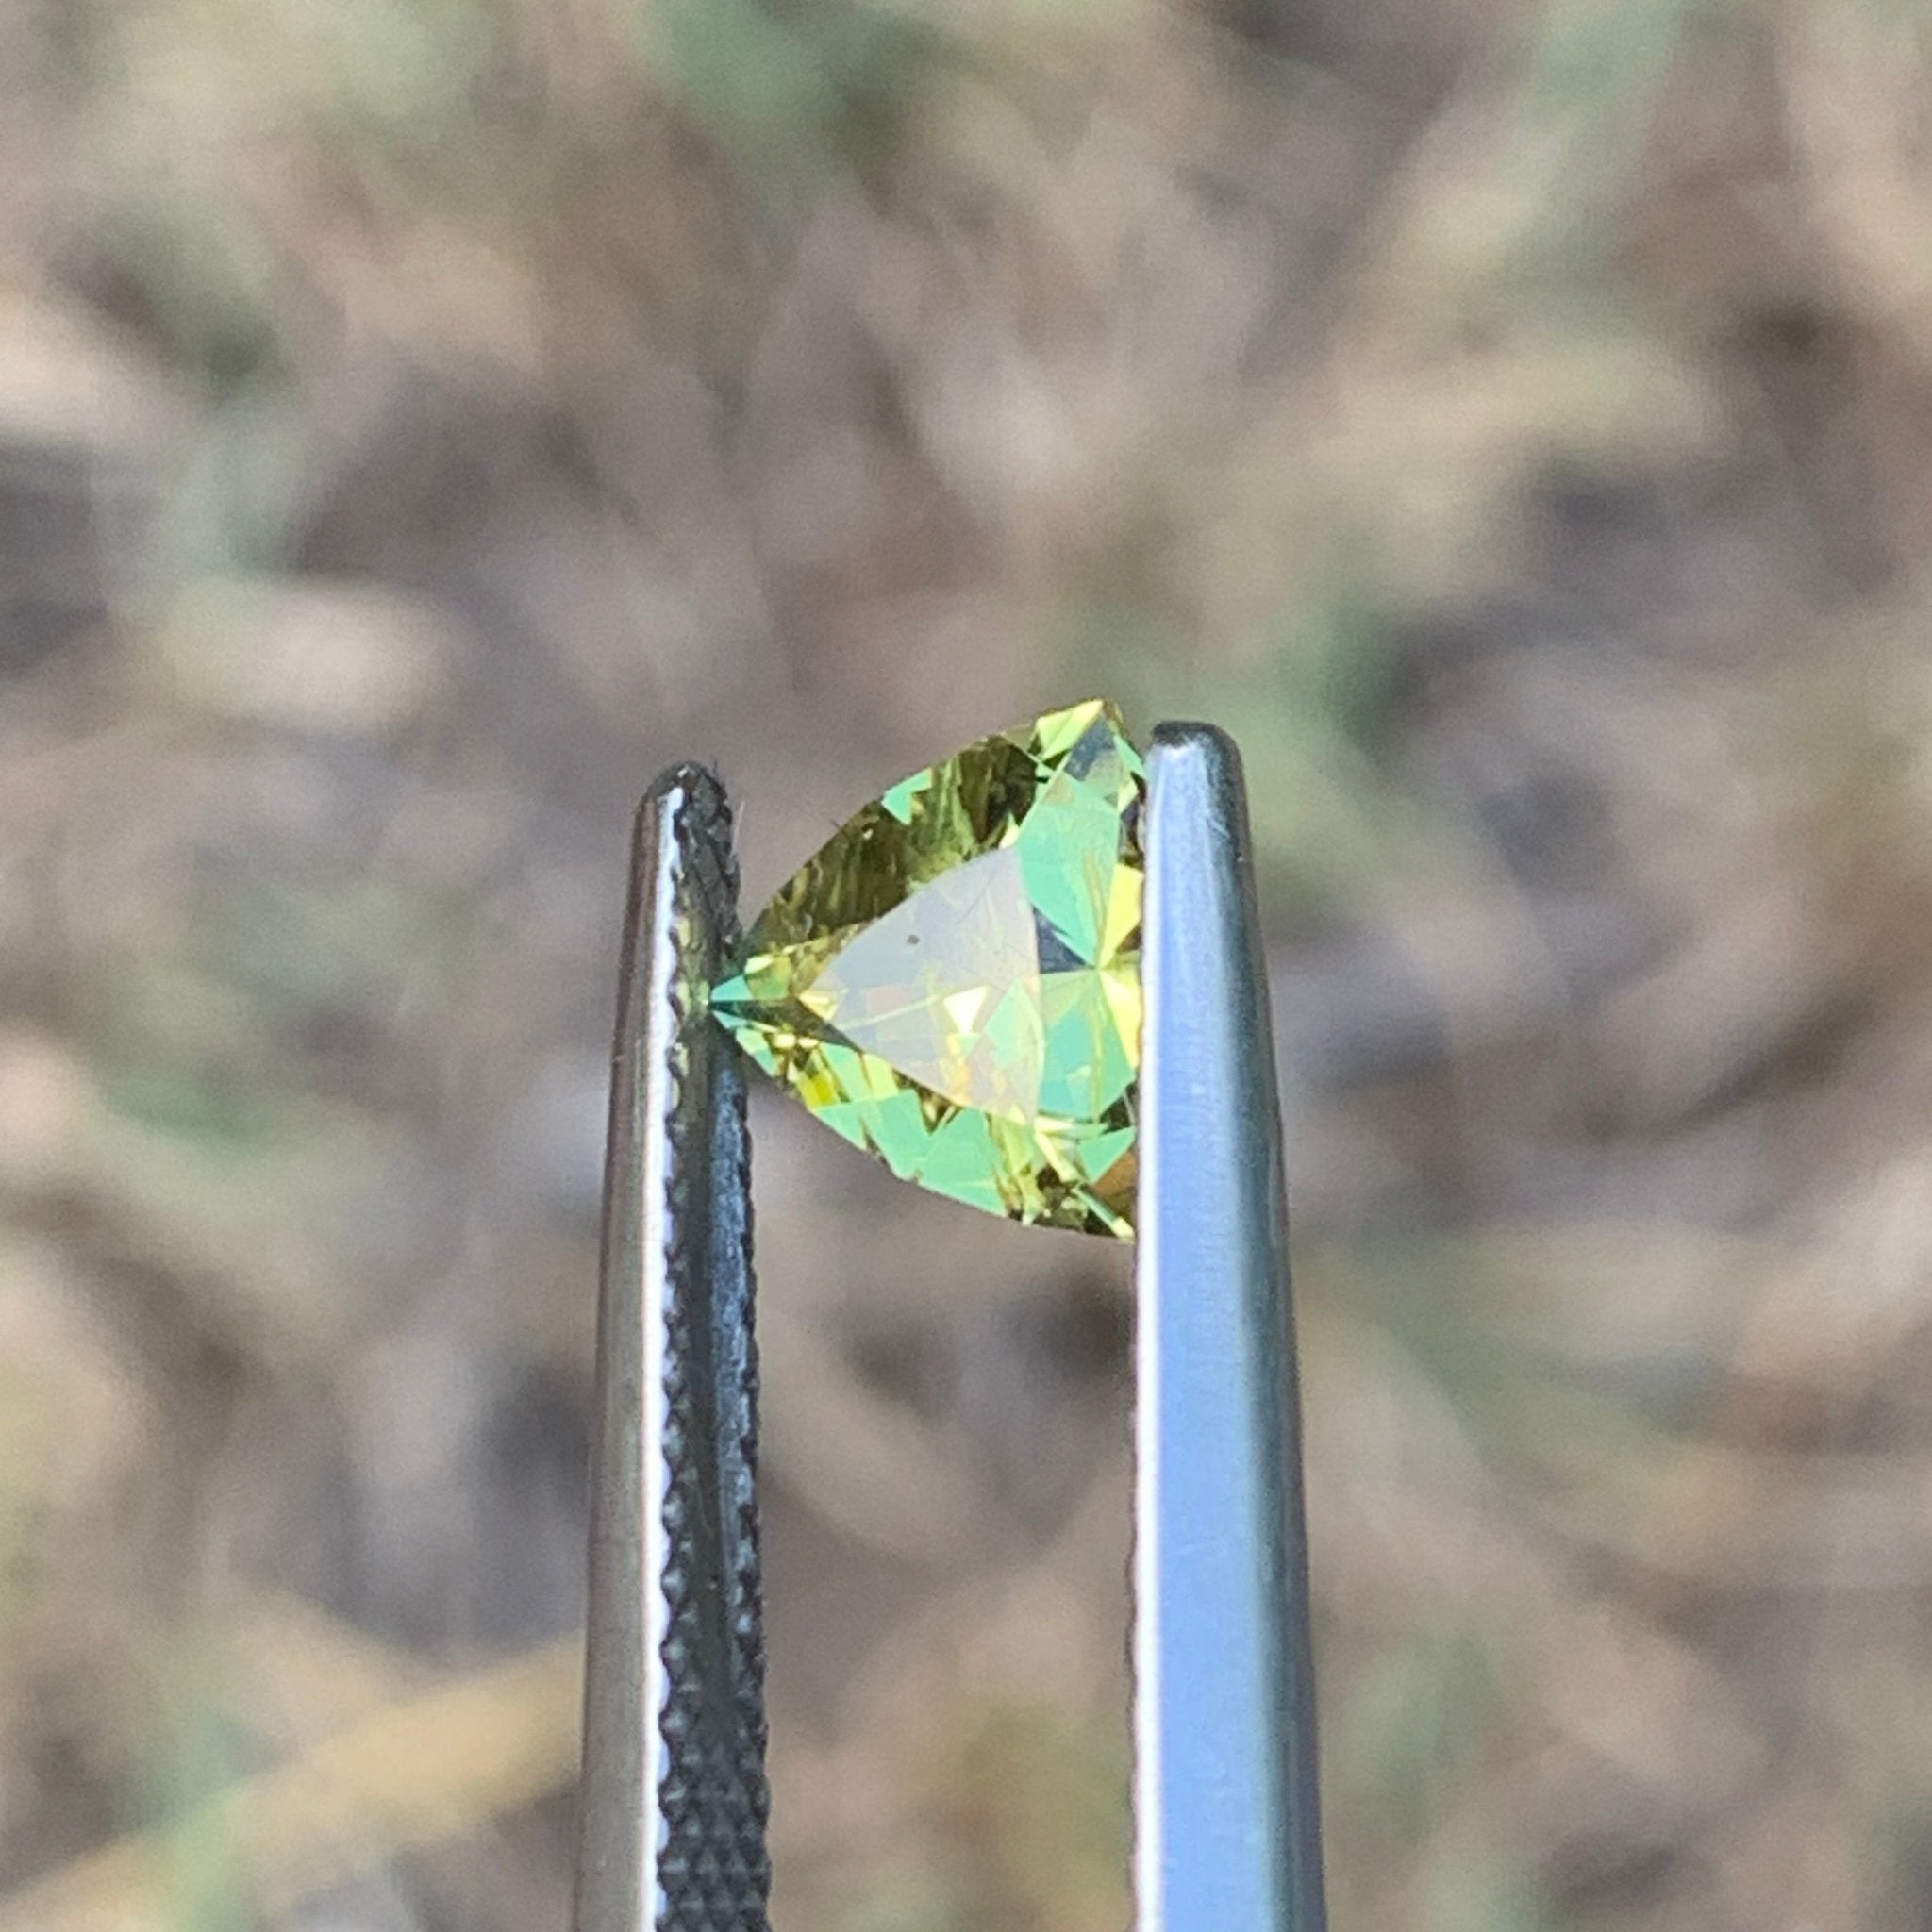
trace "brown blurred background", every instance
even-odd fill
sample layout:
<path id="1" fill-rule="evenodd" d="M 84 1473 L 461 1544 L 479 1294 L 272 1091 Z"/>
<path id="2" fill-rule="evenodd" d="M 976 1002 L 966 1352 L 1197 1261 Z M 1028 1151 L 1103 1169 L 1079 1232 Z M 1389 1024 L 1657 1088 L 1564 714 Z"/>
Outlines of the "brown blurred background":
<path id="1" fill-rule="evenodd" d="M 1898 0 L 0 0 L 0 1924 L 9 1932 L 531 1932 L 565 1924 L 602 1084 L 629 808 L 661 763 L 698 755 L 735 788 L 753 903 L 858 802 L 980 733 L 1090 692 L 1234 729 L 1255 789 L 1297 1215 L 1335 1920 L 1360 1932 L 1815 1932 L 1932 1926 L 1932 23 Z M 1125 1255 L 1004 1226 L 898 1186 L 778 1098 L 758 1102 L 778 1924 L 784 1932 L 1113 1932 L 1124 1916 Z"/>

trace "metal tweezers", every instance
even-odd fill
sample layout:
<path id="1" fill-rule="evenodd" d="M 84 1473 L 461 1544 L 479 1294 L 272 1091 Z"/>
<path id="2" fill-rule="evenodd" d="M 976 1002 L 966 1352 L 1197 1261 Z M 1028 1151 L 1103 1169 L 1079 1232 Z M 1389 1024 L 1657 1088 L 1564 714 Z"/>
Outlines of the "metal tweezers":
<path id="1" fill-rule="evenodd" d="M 1134 1882 L 1136 1932 L 1324 1932 L 1297 1377 L 1289 1286 L 1279 1118 L 1240 760 L 1226 737 L 1202 724 L 1159 726 L 1148 758 L 1138 1215 L 1133 1600 Z M 744 1091 L 736 1050 L 703 1012 L 703 992 L 737 941 L 736 875 L 726 796 L 709 773 L 687 764 L 664 774 L 644 798 L 637 819 L 614 1058 L 602 1245 L 575 1932 L 766 1932 L 770 1876 L 756 1473 L 758 1384 Z"/>

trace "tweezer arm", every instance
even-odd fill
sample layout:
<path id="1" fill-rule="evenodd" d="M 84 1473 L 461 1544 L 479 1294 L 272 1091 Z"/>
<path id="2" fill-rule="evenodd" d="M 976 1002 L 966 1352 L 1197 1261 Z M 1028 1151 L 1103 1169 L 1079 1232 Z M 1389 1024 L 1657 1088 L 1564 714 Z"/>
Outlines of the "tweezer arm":
<path id="1" fill-rule="evenodd" d="M 1324 1932 L 1296 1362 L 1289 1288 L 1279 1119 L 1240 762 L 1227 738 L 1205 725 L 1161 725 L 1149 754 L 1138 1209 L 1135 1623 L 1135 1784 L 1137 1932 Z"/>
<path id="2" fill-rule="evenodd" d="M 575 1932 L 765 1932 L 768 1886 L 759 1586 L 755 1500 L 756 1365 L 744 1101 L 736 1062 L 703 1009 L 703 993 L 735 933 L 735 882 L 727 806 L 716 779 L 694 766 L 668 771 L 645 797 L 637 819 L 614 1051 L 600 1276 L 582 1774 Z"/>

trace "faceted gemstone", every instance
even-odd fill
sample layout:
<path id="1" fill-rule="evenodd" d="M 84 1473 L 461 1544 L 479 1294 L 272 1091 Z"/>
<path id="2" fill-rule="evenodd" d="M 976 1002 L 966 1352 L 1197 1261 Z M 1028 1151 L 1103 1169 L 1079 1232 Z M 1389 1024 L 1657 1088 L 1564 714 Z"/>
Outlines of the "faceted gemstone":
<path id="1" fill-rule="evenodd" d="M 822 1120 L 901 1175 L 960 1201 L 1024 1222 L 1131 1238 L 1140 1024 L 1142 767 L 1112 706 L 1091 700 L 987 740 L 901 783 L 858 813 L 773 898 L 747 933 L 741 968 L 711 990 L 711 1008 L 747 1052 Z"/>

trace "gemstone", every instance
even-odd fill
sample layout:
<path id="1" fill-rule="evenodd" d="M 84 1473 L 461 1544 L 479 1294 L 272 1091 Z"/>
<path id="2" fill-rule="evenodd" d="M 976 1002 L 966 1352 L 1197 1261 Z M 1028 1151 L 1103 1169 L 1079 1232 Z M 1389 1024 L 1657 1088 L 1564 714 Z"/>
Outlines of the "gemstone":
<path id="1" fill-rule="evenodd" d="M 748 1054 L 821 1120 L 908 1181 L 1018 1222 L 1132 1238 L 1140 1031 L 1142 767 L 1113 706 L 1095 699 L 983 741 L 895 786 L 856 814 L 774 897 L 746 933 L 741 965 L 710 990 L 711 1009 Z"/>

